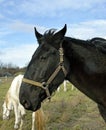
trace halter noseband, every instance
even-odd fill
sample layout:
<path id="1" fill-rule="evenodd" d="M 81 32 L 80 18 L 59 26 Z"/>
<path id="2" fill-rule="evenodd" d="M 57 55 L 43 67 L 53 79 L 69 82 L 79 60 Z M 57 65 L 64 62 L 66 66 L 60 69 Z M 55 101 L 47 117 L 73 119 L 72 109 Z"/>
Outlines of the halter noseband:
<path id="1" fill-rule="evenodd" d="M 48 87 L 49 85 L 53 80 L 59 72 L 61 69 L 66 77 L 67 73 L 67 72 L 64 66 L 62 65 L 64 65 L 63 62 L 64 62 L 63 55 L 64 55 L 62 46 L 61 45 L 59 49 L 60 61 L 58 66 L 52 74 L 47 81 L 48 82 L 44 82 L 42 83 L 38 82 L 25 78 L 24 77 L 22 81 L 29 84 L 40 87 L 41 88 L 45 90 L 48 98 L 49 100 L 51 97 Z"/>

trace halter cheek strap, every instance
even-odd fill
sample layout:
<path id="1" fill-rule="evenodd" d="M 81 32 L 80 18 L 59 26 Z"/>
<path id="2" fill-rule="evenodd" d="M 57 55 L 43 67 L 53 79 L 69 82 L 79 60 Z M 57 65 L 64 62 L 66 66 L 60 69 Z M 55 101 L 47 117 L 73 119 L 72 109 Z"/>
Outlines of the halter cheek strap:
<path id="1" fill-rule="evenodd" d="M 60 70 L 62 70 L 65 76 L 67 75 L 67 72 L 64 66 L 64 62 L 63 58 L 64 52 L 63 54 L 63 49 L 61 46 L 59 49 L 60 61 L 58 66 L 52 74 L 47 81 L 48 82 L 44 82 L 42 83 L 38 82 L 25 78 L 24 77 L 22 81 L 29 84 L 39 87 L 45 90 L 48 98 L 49 100 L 51 97 L 48 87 L 55 77 L 56 77 Z"/>

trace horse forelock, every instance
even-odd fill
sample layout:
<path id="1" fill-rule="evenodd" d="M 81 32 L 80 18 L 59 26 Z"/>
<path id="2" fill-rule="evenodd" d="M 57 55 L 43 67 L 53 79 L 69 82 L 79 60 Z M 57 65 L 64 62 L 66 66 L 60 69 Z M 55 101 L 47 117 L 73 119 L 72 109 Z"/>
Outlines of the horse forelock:
<path id="1" fill-rule="evenodd" d="M 46 42 L 47 40 L 47 44 L 48 43 L 52 40 L 54 33 L 55 35 L 56 29 L 51 29 L 49 30 L 48 30 L 45 32 L 43 37 Z"/>
<path id="2" fill-rule="evenodd" d="M 44 34 L 44 36 L 53 36 L 56 31 L 56 29 L 49 29 L 51 30 L 47 30 Z"/>

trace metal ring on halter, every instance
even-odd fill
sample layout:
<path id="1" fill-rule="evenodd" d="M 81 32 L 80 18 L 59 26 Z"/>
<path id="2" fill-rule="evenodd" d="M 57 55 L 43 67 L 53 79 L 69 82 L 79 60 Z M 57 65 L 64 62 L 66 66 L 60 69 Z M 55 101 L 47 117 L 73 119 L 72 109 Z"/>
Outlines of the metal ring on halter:
<path id="1" fill-rule="evenodd" d="M 45 90 L 49 100 L 51 99 L 51 96 L 48 88 L 48 84 L 45 83 L 47 82 L 43 82 L 42 85 L 44 89 Z"/>

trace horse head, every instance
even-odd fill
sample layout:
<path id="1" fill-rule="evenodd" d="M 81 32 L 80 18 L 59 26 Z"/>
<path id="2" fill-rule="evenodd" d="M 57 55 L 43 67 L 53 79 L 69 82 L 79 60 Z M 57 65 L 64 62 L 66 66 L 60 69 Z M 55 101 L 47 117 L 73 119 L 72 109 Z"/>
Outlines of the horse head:
<path id="1" fill-rule="evenodd" d="M 60 31 L 56 32 L 55 31 L 51 29 L 51 30 L 45 32 L 44 35 L 40 34 L 35 27 L 35 35 L 37 39 L 39 45 L 32 57 L 31 61 L 30 61 L 25 73 L 22 84 L 20 90 L 19 98 L 21 103 L 26 109 L 34 111 L 40 108 L 41 107 L 41 103 L 46 97 L 50 98 L 51 95 L 64 80 L 67 75 L 69 68 L 69 63 L 67 59 L 64 54 L 64 49 L 63 51 L 62 43 L 64 39 L 64 36 L 66 32 L 66 24 Z"/>

